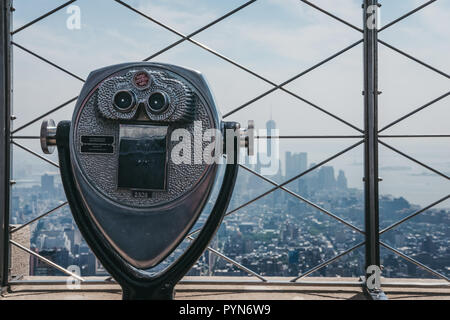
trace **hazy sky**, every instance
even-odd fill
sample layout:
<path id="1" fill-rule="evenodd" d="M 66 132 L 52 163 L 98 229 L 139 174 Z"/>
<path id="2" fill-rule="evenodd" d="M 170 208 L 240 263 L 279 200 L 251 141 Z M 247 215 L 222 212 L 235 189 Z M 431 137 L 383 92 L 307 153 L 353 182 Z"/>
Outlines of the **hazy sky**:
<path id="1" fill-rule="evenodd" d="M 271 80 L 276 83 L 281 83 L 361 38 L 361 34 L 299 1 L 289 0 L 260 0 L 194 37 L 198 41 Z M 81 8 L 81 30 L 70 30 L 65 26 L 68 15 L 65 9 L 15 35 L 13 40 L 85 79 L 91 70 L 116 63 L 141 60 L 178 40 L 178 36 L 151 22 L 111 0 L 79 0 L 74 3 Z M 291 91 L 361 128 L 363 124 L 362 67 L 362 46 L 359 45 L 332 61 L 286 86 Z M 379 118 L 381 127 L 448 91 L 449 80 L 380 45 L 380 95 Z M 14 113 L 18 118 L 15 123 L 15 128 L 77 95 L 82 86 L 82 82 L 67 75 L 17 48 L 14 48 Z M 204 73 L 211 85 L 219 108 L 224 114 L 271 88 L 268 84 L 186 41 L 152 60 L 173 63 L 196 69 Z M 450 0 L 440 0 L 380 34 L 381 39 L 449 73 L 450 69 Z M 354 135 L 358 132 L 285 93 L 277 91 L 227 118 L 246 124 L 249 119 L 255 120 L 258 127 L 263 127 L 270 116 L 276 121 L 282 135 Z M 381 192 L 407 196 L 409 200 L 424 205 L 450 193 L 450 183 L 440 176 L 423 176 L 426 170 L 380 146 L 380 167 L 402 166 L 411 168 L 405 171 L 382 171 Z M 126 2 L 184 34 L 188 34 L 243 3 L 236 0 L 155 1 L 133 0 Z M 449 97 L 384 132 L 388 134 L 449 134 L 450 102 Z M 443 172 L 450 173 L 450 143 L 447 139 L 390 139 L 385 141 Z M 280 142 L 281 151 L 308 152 L 309 162 L 317 162 L 358 141 L 351 139 L 334 140 L 290 140 Z M 48 0 L 15 0 L 14 29 L 66 1 Z M 362 25 L 361 0 L 317 0 L 312 2 L 358 26 Z M 329 164 L 346 171 L 351 186 L 362 187 L 362 148 L 361 147 Z M 383 0 L 381 15 L 383 25 L 425 2 L 421 0 Z M 57 121 L 71 118 L 72 104 L 51 116 Z M 20 132 L 20 135 L 38 135 L 40 122 Z M 34 150 L 41 151 L 36 141 L 23 143 Z M 15 161 L 39 161 L 27 156 L 18 156 Z M 448 200 L 443 206 L 450 206 Z"/>

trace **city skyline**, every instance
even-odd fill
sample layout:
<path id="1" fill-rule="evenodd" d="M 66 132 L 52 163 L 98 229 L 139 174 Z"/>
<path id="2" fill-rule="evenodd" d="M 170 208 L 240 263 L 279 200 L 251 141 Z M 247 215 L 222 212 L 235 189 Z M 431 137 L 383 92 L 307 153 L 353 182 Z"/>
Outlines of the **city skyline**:
<path id="1" fill-rule="evenodd" d="M 381 158 L 380 165 L 380 174 L 386 182 L 380 182 L 380 195 L 391 195 L 395 197 L 402 197 L 415 204 L 425 206 L 445 195 L 445 191 L 450 182 L 442 178 L 420 166 L 410 162 L 400 161 L 402 162 L 385 163 Z M 316 156 L 314 160 L 310 161 L 308 166 L 308 154 L 307 150 L 290 150 L 279 152 L 280 157 L 279 162 L 279 169 L 281 174 L 268 175 L 269 178 L 274 179 L 279 183 L 283 182 L 281 176 L 289 179 L 301 173 L 314 164 L 323 160 Z M 40 175 L 42 171 L 49 172 L 53 172 L 55 176 L 59 176 L 59 172 L 49 165 L 38 160 L 19 149 L 15 149 L 25 156 L 22 161 L 17 163 L 13 175 L 17 183 L 24 183 L 28 185 L 36 184 L 40 184 Z M 356 162 L 353 157 L 340 156 L 348 161 L 336 164 L 334 160 L 330 163 L 332 167 L 336 167 L 336 173 L 342 171 L 347 175 L 348 185 L 353 188 L 363 189 L 362 178 L 363 178 L 362 153 L 361 149 L 360 162 Z M 265 129 L 267 137 L 271 135 L 271 130 L 279 129 L 275 120 L 269 119 L 266 123 Z M 438 208 L 450 208 L 450 201 L 445 201 L 437 205 Z M 28 169 L 22 165 L 27 156 L 34 161 L 28 164 Z M 266 144 L 267 151 L 262 153 L 271 154 L 271 144 L 269 139 Z M 278 145 L 281 150 L 283 149 L 283 139 L 278 139 Z M 261 173 L 261 164 L 252 167 L 259 173 Z M 36 165 L 46 170 L 31 168 Z M 403 182 L 403 180 L 409 181 L 410 186 Z M 400 189 L 399 186 L 404 185 L 404 189 Z M 446 174 L 450 174 L 450 172 L 443 171 Z M 34 175 L 34 180 L 29 177 Z M 397 188 L 397 193 L 392 191 Z M 248 157 L 244 160 L 248 162 Z M 298 165 L 293 164 L 297 161 Z M 254 143 L 258 143 L 257 139 Z M 293 159 L 297 156 L 297 160 Z M 32 172 L 37 172 L 33 175 Z M 335 149 L 338 150 L 339 146 Z"/>
<path id="2" fill-rule="evenodd" d="M 249 207 L 238 211 L 225 219 L 211 246 L 254 271 L 264 276 L 295 276 L 361 240 L 363 236 L 331 219 L 308 204 L 281 190 L 268 195 Z M 48 222 L 44 219 L 33 226 L 30 241 L 32 249 L 41 255 L 63 266 L 79 265 L 82 275 L 101 275 L 105 273 L 79 233 L 66 206 Z M 359 228 L 363 228 L 363 194 L 362 189 L 348 187 L 344 170 L 335 171 L 332 165 L 324 165 L 302 178 L 295 180 L 286 186 L 291 191 L 348 221 Z M 406 225 L 384 236 L 384 241 L 402 249 L 444 274 L 448 273 L 449 256 L 447 251 L 450 247 L 445 235 L 449 210 L 430 209 L 412 227 Z M 18 186 L 12 198 L 12 224 L 24 223 L 43 210 L 42 204 L 51 201 L 46 206 L 50 208 L 62 203 L 65 198 L 61 184 L 57 183 L 54 176 L 46 172 L 41 174 L 40 184 L 20 191 Z M 386 227 L 421 208 L 404 199 L 380 195 L 380 228 Z M 241 276 L 246 274 L 225 261 L 206 252 L 189 273 L 189 275 Z M 248 174 L 243 176 L 241 170 L 230 205 L 231 210 L 268 189 L 258 176 Z M 340 260 L 339 264 L 329 266 L 313 274 L 317 276 L 358 276 L 363 273 L 362 251 L 357 252 Z M 282 182 L 289 176 L 295 175 L 315 165 L 308 161 L 308 152 L 297 153 L 287 152 L 285 173 L 280 170 L 271 178 Z M 389 277 L 429 277 L 426 273 L 400 261 L 398 257 L 385 253 L 381 258 L 386 261 L 385 275 Z M 30 275 L 57 275 L 61 273 L 31 257 L 30 264 Z M 150 272 L 160 272 L 187 247 L 185 241 L 160 265 Z M 213 196 L 193 230 L 201 226 L 213 200 Z M 268 131 L 276 129 L 276 122 L 269 120 L 266 127 Z M 253 166 L 256 171 L 262 170 L 259 161 Z M 418 227 L 421 231 L 417 238 Z"/>

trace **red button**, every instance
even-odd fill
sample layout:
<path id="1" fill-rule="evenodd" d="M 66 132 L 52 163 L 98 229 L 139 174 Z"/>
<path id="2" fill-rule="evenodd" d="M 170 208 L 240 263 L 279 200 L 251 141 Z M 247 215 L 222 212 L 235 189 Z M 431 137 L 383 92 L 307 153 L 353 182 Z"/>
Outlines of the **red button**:
<path id="1" fill-rule="evenodd" d="M 150 83 L 150 77 L 148 73 L 146 72 L 138 72 L 134 75 L 134 79 L 133 80 L 136 87 L 141 89 L 148 88 Z"/>

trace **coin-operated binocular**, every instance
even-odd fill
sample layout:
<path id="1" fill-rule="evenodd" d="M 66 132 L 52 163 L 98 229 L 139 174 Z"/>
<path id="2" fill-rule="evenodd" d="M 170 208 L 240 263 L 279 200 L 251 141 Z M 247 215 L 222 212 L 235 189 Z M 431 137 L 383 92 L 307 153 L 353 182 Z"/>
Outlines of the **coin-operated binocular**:
<path id="1" fill-rule="evenodd" d="M 195 71 L 172 65 L 153 63 L 129 63 L 99 69 L 90 74 L 77 101 L 71 122 L 63 121 L 56 126 L 52 120 L 44 121 L 41 128 L 41 145 L 44 152 L 51 153 L 57 146 L 62 182 L 73 216 L 84 238 L 101 263 L 123 288 L 123 299 L 173 299 L 174 286 L 190 269 L 200 256 L 219 227 L 231 197 L 238 170 L 238 151 L 241 145 L 251 143 L 250 131 L 242 130 L 237 122 L 222 122 L 209 88 L 203 76 Z M 158 274 L 148 271 L 161 263 L 179 246 L 197 220 L 209 199 L 213 186 L 218 178 L 219 164 L 215 161 L 199 160 L 207 143 L 202 135 L 205 130 L 212 130 L 224 134 L 215 136 L 217 148 L 213 150 L 213 156 L 225 157 L 225 170 L 215 204 L 200 232 L 180 257 Z M 175 160 L 174 156 L 181 157 L 184 161 Z M 184 143 L 185 148 L 180 148 L 179 143 Z M 235 134 L 224 133 L 230 130 Z M 189 135 L 180 135 L 181 131 Z"/>

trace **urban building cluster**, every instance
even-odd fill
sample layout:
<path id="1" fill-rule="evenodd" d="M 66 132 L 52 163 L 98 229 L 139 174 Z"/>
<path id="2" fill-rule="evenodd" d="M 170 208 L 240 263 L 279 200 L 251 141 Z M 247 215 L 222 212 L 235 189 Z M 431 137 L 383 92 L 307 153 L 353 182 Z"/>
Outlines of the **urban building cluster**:
<path id="1" fill-rule="evenodd" d="M 242 265 L 263 276 L 293 277 L 301 274 L 364 240 L 364 235 L 329 216 L 324 211 L 337 216 L 363 230 L 364 226 L 364 195 L 362 190 L 349 187 L 344 171 L 325 165 L 294 180 L 285 186 L 291 193 L 279 189 L 236 211 L 225 218 L 211 246 Z M 430 209 L 400 226 L 382 235 L 381 240 L 446 276 L 450 274 L 450 209 Z M 30 244 L 32 250 L 64 267 L 78 265 L 83 276 L 107 274 L 83 240 L 71 216 L 67 205 L 32 224 Z M 65 196 L 57 173 L 43 173 L 40 185 L 23 186 L 19 183 L 13 188 L 11 224 L 22 224 L 64 202 Z M 344 277 L 358 277 L 364 274 L 364 248 L 363 246 L 325 267 L 311 274 L 311 276 Z M 271 189 L 273 185 L 242 169 L 228 210 L 236 208 Z M 207 250 L 191 270 L 188 275 L 233 276 L 248 276 L 245 272 Z M 381 255 L 383 267 L 383 277 L 412 277 L 425 278 L 433 276 L 382 247 Z M 381 228 L 388 226 L 420 209 L 403 198 L 380 195 Z M 285 156 L 284 174 L 280 169 L 273 181 L 285 181 L 316 165 L 308 162 L 308 154 L 287 152 Z M 30 275 L 61 275 L 63 273 L 30 256 Z M 171 256 L 168 261 L 176 257 L 189 242 L 184 242 Z M 261 166 L 258 161 L 251 169 L 260 173 Z M 267 130 L 277 127 L 272 120 L 267 123 Z M 201 226 L 205 218 L 203 214 L 194 228 Z M 213 200 L 208 203 L 205 212 L 211 209 Z"/>

